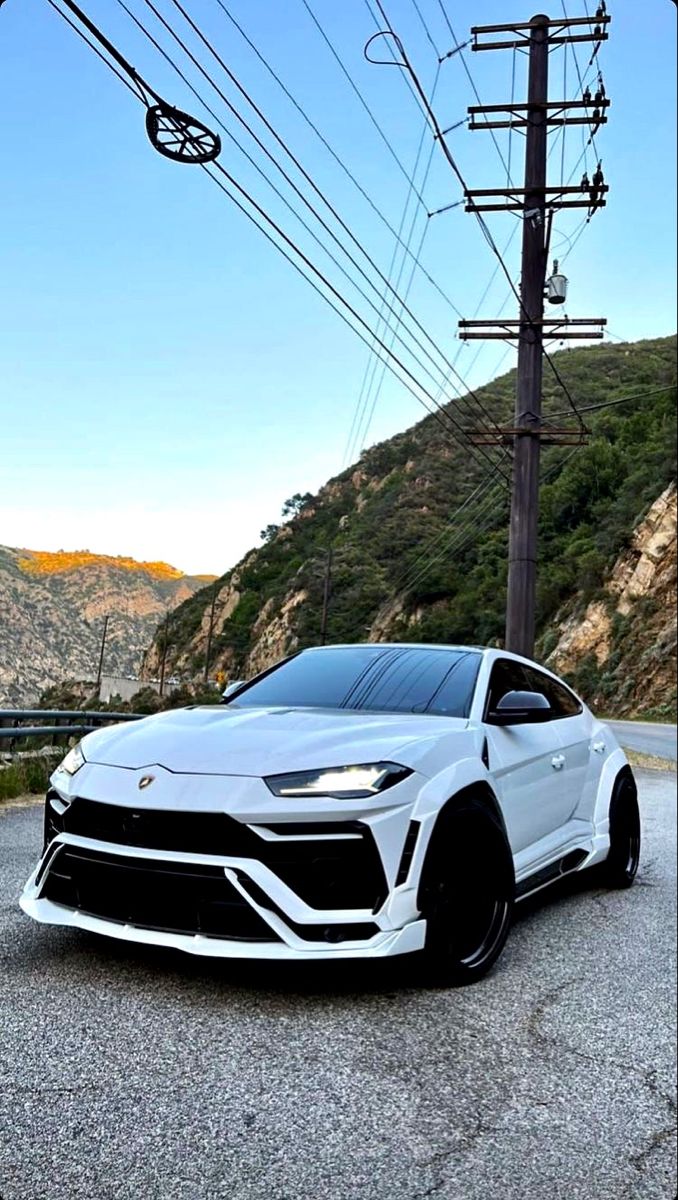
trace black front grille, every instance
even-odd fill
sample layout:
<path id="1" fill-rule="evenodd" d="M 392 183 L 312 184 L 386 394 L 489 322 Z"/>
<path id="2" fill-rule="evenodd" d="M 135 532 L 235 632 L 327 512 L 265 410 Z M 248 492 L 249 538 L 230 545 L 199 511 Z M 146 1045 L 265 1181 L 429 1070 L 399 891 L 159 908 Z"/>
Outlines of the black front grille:
<path id="1" fill-rule="evenodd" d="M 387 885 L 380 856 L 369 827 L 356 821 L 268 826 L 275 831 L 301 840 L 266 841 L 246 826 L 224 813 L 136 809 L 76 797 L 60 817 L 52 808 L 48 793 L 46 826 L 50 840 L 61 831 L 101 841 L 138 848 L 250 858 L 265 864 L 307 904 L 317 909 L 366 908 L 376 911 L 386 897 Z M 353 834 L 334 840 L 302 840 L 322 834 Z"/>
<path id="2" fill-rule="evenodd" d="M 171 862 L 158 862 L 105 854 L 66 846 L 57 854 L 47 876 L 42 894 L 44 898 L 95 917 L 158 931 L 262 942 L 279 941 L 278 937 L 225 877 L 223 868 Z"/>

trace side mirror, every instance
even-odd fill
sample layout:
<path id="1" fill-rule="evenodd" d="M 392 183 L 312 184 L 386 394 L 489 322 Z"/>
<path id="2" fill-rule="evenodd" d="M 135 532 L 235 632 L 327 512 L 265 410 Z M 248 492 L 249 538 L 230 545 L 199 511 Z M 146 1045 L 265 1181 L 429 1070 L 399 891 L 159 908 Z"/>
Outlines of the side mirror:
<path id="1" fill-rule="evenodd" d="M 507 726 L 534 723 L 542 723 L 550 720 L 552 715 L 552 709 L 546 697 L 540 693 L 524 691 L 512 691 L 505 694 L 500 700 L 495 709 L 489 712 L 486 719 L 487 723 L 502 726 Z"/>
<path id="2" fill-rule="evenodd" d="M 244 685 L 248 681 L 242 680 L 229 682 L 225 689 L 223 690 L 222 695 L 223 698 L 227 698 Z"/>

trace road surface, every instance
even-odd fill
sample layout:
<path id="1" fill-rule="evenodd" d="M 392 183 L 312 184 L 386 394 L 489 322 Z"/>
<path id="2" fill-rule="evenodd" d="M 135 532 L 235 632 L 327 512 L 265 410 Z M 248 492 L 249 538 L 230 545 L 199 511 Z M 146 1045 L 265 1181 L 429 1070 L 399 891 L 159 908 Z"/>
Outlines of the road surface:
<path id="1" fill-rule="evenodd" d="M 675 789 L 672 775 L 640 773 L 646 839 L 639 883 L 629 892 L 606 893 L 590 882 L 526 903 L 495 973 L 475 987 L 456 991 L 419 990 L 401 970 L 263 967 L 207 962 L 32 923 L 17 907 L 17 896 L 39 849 L 40 809 L 0 809 L 0 1195 L 3 1200 L 322 1200 L 665 1200 L 675 1195 L 673 1032 L 675 1001 Z"/>
<path id="2" fill-rule="evenodd" d="M 678 758 L 678 731 L 676 725 L 633 721 L 612 721 L 608 722 L 622 746 L 647 754 L 676 762 Z"/>

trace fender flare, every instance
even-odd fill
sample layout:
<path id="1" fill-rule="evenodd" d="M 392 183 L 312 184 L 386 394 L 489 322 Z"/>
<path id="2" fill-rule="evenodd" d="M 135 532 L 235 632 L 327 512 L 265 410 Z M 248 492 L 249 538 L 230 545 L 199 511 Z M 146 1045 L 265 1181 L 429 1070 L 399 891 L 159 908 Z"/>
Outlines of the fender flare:
<path id="1" fill-rule="evenodd" d="M 487 807 L 499 825 L 506 840 L 513 868 L 513 857 L 503 814 L 488 771 L 477 758 L 468 758 L 459 761 L 447 771 L 431 780 L 421 791 L 411 819 L 420 823 L 421 829 L 411 867 L 411 877 L 419 879 L 432 837 L 441 822 L 470 795 L 481 796 L 486 800 Z"/>
<path id="2" fill-rule="evenodd" d="M 603 835 L 607 836 L 609 829 L 609 811 L 611 799 L 618 779 L 623 775 L 629 776 L 635 782 L 632 770 L 625 753 L 621 748 L 617 748 L 609 755 L 604 764 L 599 781 L 598 789 L 594 805 L 593 818 L 594 834 L 598 836 Z"/>

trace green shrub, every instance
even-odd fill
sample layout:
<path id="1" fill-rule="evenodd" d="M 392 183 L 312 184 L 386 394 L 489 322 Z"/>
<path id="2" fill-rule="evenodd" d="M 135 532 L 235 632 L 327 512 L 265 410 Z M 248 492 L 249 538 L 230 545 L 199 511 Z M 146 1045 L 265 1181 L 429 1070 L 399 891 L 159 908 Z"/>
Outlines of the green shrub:
<path id="1" fill-rule="evenodd" d="M 14 798 L 26 794 L 43 793 L 47 789 L 49 778 L 59 760 L 57 755 L 49 758 L 39 756 L 28 758 L 18 759 L 7 766 L 0 767 L 0 801 Z"/>

